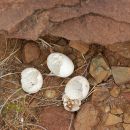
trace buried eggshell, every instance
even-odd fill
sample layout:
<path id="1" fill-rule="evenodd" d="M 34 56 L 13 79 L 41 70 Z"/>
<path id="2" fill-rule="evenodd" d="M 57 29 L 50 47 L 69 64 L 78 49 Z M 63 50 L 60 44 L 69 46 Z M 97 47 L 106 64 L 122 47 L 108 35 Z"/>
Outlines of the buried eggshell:
<path id="1" fill-rule="evenodd" d="M 71 99 L 75 99 L 82 100 L 86 98 L 88 94 L 90 88 L 88 80 L 84 77 L 82 76 L 77 76 L 73 78 L 66 84 L 65 90 L 65 94 Z"/>
<path id="2" fill-rule="evenodd" d="M 61 77 L 67 77 L 71 75 L 73 73 L 74 69 L 74 65 L 71 59 L 65 55 L 61 53 L 55 52 L 56 53 L 52 53 L 48 56 L 47 61 L 47 65 L 51 72 L 55 75 Z"/>
<path id="3" fill-rule="evenodd" d="M 22 87 L 24 91 L 30 94 L 38 92 L 41 88 L 43 84 L 43 79 L 41 74 L 40 71 L 34 68 L 27 68 L 23 70 L 21 74 L 21 81 Z"/>

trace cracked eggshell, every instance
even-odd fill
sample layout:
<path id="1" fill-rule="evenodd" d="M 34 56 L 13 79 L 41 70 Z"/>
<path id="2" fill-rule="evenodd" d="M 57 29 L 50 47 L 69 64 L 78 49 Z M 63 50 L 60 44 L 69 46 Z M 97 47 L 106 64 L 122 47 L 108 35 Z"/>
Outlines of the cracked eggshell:
<path id="1" fill-rule="evenodd" d="M 43 83 L 43 79 L 41 74 L 40 71 L 34 68 L 28 68 L 24 69 L 21 73 L 21 81 L 22 87 L 24 91 L 30 94 L 38 92 L 42 87 Z"/>
<path id="2" fill-rule="evenodd" d="M 47 61 L 47 65 L 50 71 L 57 76 L 62 77 L 67 77 L 71 75 L 73 73 L 74 69 L 74 65 L 71 59 L 65 55 L 61 53 L 55 52 L 56 53 L 52 53 L 48 56 Z"/>
<path id="3" fill-rule="evenodd" d="M 71 99 L 75 99 L 82 100 L 86 98 L 89 92 L 90 87 L 89 84 L 88 80 L 84 77 L 82 76 L 77 76 L 69 80 L 67 84 L 66 85 L 65 90 L 65 94 Z"/>
<path id="4" fill-rule="evenodd" d="M 62 98 L 63 102 L 63 103 L 65 110 L 69 111 L 74 112 L 79 110 L 81 105 L 81 100 L 75 99 L 73 99 L 73 100 L 68 97 L 68 96 L 64 94 Z"/>

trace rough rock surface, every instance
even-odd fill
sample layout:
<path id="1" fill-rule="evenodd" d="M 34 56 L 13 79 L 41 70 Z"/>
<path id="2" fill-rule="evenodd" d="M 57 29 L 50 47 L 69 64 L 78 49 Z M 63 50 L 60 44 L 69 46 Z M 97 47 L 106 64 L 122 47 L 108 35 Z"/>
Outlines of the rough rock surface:
<path id="1" fill-rule="evenodd" d="M 116 85 L 114 85 L 111 90 L 110 92 L 111 96 L 116 97 L 118 97 L 120 93 L 121 90 L 119 89 L 121 88 Z"/>
<path id="2" fill-rule="evenodd" d="M 109 113 L 105 123 L 106 126 L 112 125 L 122 122 L 122 118 L 111 114 Z"/>
<path id="3" fill-rule="evenodd" d="M 130 130 L 130 124 L 123 124 L 124 129 L 126 130 Z"/>
<path id="4" fill-rule="evenodd" d="M 72 125 L 72 127 L 71 128 L 70 125 L 71 119 L 73 115 L 73 114 L 67 111 L 65 111 L 63 107 L 56 107 L 50 106 L 52 107 L 48 107 L 44 108 L 44 109 L 40 115 L 40 120 L 42 121 L 40 121 L 42 126 L 43 126 L 48 130 L 68 130 L 70 128 L 70 130 L 74 130 Z"/>
<path id="5" fill-rule="evenodd" d="M 119 42 L 130 41 L 130 36 L 129 38 L 130 32 L 130 0 L 73 0 L 19 0 L 0 0 L 0 33 L 3 34 L 3 33 L 10 37 L 29 39 L 36 40 L 40 36 L 47 34 L 51 34 L 56 36 L 60 36 L 66 38 L 70 40 L 80 40 L 89 43 L 97 43 L 107 45 L 105 44 L 110 44 Z"/>
<path id="6" fill-rule="evenodd" d="M 114 66 L 112 68 L 112 74 L 116 84 L 121 84 L 126 83 L 130 81 L 130 77 L 129 79 L 130 75 L 130 67 L 120 67 L 116 66 L 118 67 Z"/>
<path id="7" fill-rule="evenodd" d="M 24 47 L 23 52 L 23 60 L 25 63 L 29 63 L 36 60 L 40 57 L 40 49 L 37 44 L 36 44 L 32 42 L 28 42 Z"/>
<path id="8" fill-rule="evenodd" d="M 89 45 L 87 43 L 80 41 L 70 41 L 69 44 L 69 46 L 77 50 L 83 54 L 86 54 L 89 50 Z"/>
<path id="9" fill-rule="evenodd" d="M 107 46 L 110 50 L 126 58 L 130 58 L 130 42 L 125 42 L 127 43 L 119 43 L 121 44 L 118 43 Z"/>
<path id="10" fill-rule="evenodd" d="M 96 81 L 97 83 L 101 83 L 103 81 L 107 80 L 110 75 L 111 75 L 111 71 L 108 65 L 102 55 L 97 55 L 99 56 L 94 57 L 91 62 L 89 72 Z"/>
<path id="11" fill-rule="evenodd" d="M 99 112 L 93 104 L 89 103 L 85 103 L 84 106 L 83 105 L 81 109 L 78 113 L 76 119 L 74 123 L 74 126 L 75 130 L 92 130 L 94 127 L 95 126 L 97 125 L 99 121 L 99 117 L 98 116 Z"/>

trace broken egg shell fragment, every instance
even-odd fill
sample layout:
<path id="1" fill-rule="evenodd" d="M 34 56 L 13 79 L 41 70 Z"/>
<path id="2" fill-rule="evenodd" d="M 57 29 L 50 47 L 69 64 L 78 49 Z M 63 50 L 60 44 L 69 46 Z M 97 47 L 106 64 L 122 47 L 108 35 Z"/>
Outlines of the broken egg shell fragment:
<path id="1" fill-rule="evenodd" d="M 38 92 L 42 87 L 43 83 L 43 80 L 42 75 L 39 70 L 38 70 L 34 68 L 28 68 L 24 69 L 21 73 L 21 81 L 22 87 L 24 91 L 30 94 Z"/>
<path id="2" fill-rule="evenodd" d="M 47 61 L 47 65 L 49 69 L 51 72 L 52 73 L 57 76 L 62 77 L 67 77 L 71 75 L 73 73 L 74 69 L 74 65 L 71 59 L 65 55 L 61 53 L 55 52 L 56 53 L 52 53 L 48 56 Z"/>
<path id="3" fill-rule="evenodd" d="M 70 80 L 69 81 L 66 85 L 65 89 L 65 93 L 69 98 L 73 100 L 74 99 L 82 100 L 86 98 L 89 92 L 90 87 L 89 84 L 88 80 L 84 77 L 82 76 L 77 76 L 75 77 Z"/>
<path id="4" fill-rule="evenodd" d="M 62 98 L 63 102 L 63 103 L 65 110 L 73 112 L 78 111 L 80 109 L 81 101 L 82 100 L 74 99 L 73 100 L 69 98 L 69 97 L 64 94 Z"/>

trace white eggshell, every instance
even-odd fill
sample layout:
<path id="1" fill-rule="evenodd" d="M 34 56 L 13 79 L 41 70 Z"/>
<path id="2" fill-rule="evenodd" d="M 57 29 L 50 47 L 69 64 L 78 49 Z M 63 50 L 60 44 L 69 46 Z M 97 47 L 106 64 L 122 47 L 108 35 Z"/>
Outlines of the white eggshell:
<path id="1" fill-rule="evenodd" d="M 71 59 L 65 55 L 61 53 L 55 52 L 56 53 L 52 53 L 48 56 L 47 61 L 47 65 L 50 71 L 57 76 L 62 77 L 67 77 L 71 75 L 73 73 L 74 69 L 74 65 Z"/>
<path id="2" fill-rule="evenodd" d="M 69 81 L 66 85 L 65 90 L 65 94 L 71 99 L 75 99 L 82 100 L 86 98 L 88 94 L 90 88 L 88 80 L 84 77 L 82 76 L 77 76 L 75 77 L 70 80 Z"/>
<path id="3" fill-rule="evenodd" d="M 22 87 L 24 91 L 30 94 L 38 92 L 41 88 L 43 84 L 43 79 L 41 74 L 37 69 L 33 68 L 27 68 L 23 70 L 21 74 L 21 81 Z"/>

